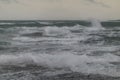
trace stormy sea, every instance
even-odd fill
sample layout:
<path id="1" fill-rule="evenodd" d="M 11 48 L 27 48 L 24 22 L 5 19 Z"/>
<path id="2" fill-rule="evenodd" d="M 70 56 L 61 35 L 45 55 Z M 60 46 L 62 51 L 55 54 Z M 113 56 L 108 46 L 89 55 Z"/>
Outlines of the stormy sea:
<path id="1" fill-rule="evenodd" d="M 45 20 L 27 20 L 23 21 L 15 20 L 1 20 L 0 23 L 0 80 L 120 80 L 120 20 L 99 21 L 99 20 L 66 20 L 52 20 L 54 21 L 49 20 L 43 21 Z"/>

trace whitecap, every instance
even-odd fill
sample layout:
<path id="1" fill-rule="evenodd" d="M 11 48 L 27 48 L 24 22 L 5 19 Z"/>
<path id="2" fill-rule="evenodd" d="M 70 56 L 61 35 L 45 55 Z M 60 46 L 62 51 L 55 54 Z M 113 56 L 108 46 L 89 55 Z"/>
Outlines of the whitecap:
<path id="1" fill-rule="evenodd" d="M 0 55 L 0 66 L 6 65 L 19 66 L 25 66 L 31 64 L 29 65 L 34 65 L 46 67 L 51 68 L 67 68 L 72 71 L 75 72 L 89 73 L 98 74 L 103 74 L 111 76 L 120 76 L 120 72 L 118 71 L 117 70 L 116 65 L 115 67 L 112 63 L 111 65 L 110 62 L 118 62 L 120 61 L 120 57 L 117 56 L 112 54 L 106 54 L 100 57 L 96 57 L 84 55 L 77 55 L 69 53 L 52 54 L 35 54 L 29 53 L 27 54 L 10 55 Z"/>

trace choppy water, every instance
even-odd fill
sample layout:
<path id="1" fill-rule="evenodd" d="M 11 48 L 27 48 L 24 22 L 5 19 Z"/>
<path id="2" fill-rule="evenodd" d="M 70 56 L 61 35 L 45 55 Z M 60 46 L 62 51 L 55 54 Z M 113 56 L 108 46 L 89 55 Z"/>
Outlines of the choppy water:
<path id="1" fill-rule="evenodd" d="M 97 21 L 94 20 L 90 22 L 84 21 L 0 21 L 0 80 L 31 80 L 36 79 L 41 77 L 44 78 L 40 80 L 45 80 L 45 76 L 56 76 L 60 74 L 70 73 L 74 75 L 77 71 L 78 75 L 79 73 L 88 74 L 97 74 L 110 76 L 115 77 L 120 77 L 120 26 L 120 22 L 103 22 L 101 23 Z"/>

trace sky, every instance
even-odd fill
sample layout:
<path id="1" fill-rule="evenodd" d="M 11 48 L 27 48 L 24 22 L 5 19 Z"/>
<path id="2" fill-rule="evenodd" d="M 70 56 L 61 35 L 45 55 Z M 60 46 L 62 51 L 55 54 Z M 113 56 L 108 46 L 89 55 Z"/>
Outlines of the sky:
<path id="1" fill-rule="evenodd" d="M 44 20 L 78 20 L 85 19 L 94 18 L 102 20 L 120 19 L 120 0 L 0 0 L 0 20 L 27 20 L 31 19 Z"/>

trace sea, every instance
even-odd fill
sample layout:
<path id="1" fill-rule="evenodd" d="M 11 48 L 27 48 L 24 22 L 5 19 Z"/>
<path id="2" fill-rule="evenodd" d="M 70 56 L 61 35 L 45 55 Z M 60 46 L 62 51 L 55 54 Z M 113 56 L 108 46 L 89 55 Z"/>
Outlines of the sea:
<path id="1" fill-rule="evenodd" d="M 115 20 L 101 21 L 93 19 L 94 20 L 0 20 L 0 80 L 120 80 L 120 20 Z"/>

